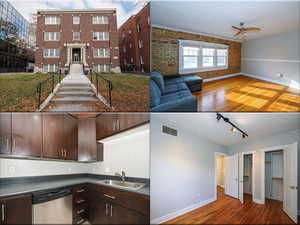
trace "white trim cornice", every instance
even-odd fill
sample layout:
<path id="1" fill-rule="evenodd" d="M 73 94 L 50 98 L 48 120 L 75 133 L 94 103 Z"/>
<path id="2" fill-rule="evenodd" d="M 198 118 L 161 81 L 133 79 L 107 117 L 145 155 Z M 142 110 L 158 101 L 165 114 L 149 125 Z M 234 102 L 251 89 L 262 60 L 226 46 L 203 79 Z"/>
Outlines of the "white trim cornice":
<path id="1" fill-rule="evenodd" d="M 221 39 L 227 41 L 231 41 L 241 43 L 243 42 L 241 40 L 237 40 L 230 37 L 215 35 L 206 33 L 198 32 L 192 32 L 187 30 L 174 28 L 161 25 L 157 24 L 152 24 L 152 27 L 155 28 L 165 29 L 173 31 L 182 32 L 192 34 L 205 36 L 215 38 Z"/>

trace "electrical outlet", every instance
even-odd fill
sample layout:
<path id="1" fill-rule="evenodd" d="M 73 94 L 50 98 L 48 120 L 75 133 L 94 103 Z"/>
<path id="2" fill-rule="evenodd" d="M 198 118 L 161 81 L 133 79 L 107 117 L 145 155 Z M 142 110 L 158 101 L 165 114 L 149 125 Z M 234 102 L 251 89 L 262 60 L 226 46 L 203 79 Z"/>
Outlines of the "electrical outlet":
<path id="1" fill-rule="evenodd" d="M 11 174 L 14 174 L 16 172 L 16 168 L 13 166 L 9 166 L 8 172 Z"/>
<path id="2" fill-rule="evenodd" d="M 68 168 L 68 171 L 71 172 L 72 170 L 72 168 Z"/>
<path id="3" fill-rule="evenodd" d="M 279 78 L 283 78 L 284 77 L 283 73 L 278 73 L 277 75 Z"/>

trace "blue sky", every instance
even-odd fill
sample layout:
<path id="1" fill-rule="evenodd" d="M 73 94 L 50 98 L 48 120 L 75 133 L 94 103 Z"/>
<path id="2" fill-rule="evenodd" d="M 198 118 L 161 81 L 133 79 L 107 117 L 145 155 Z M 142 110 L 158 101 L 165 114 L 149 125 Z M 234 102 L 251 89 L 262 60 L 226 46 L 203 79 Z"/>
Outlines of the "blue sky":
<path id="1" fill-rule="evenodd" d="M 147 0 L 7 0 L 13 4 L 13 5 L 25 18 L 30 19 L 32 13 L 36 13 L 36 9 L 78 9 L 99 8 L 117 8 L 117 13 L 118 27 L 124 22 L 132 15 L 136 13 L 140 10 Z"/>

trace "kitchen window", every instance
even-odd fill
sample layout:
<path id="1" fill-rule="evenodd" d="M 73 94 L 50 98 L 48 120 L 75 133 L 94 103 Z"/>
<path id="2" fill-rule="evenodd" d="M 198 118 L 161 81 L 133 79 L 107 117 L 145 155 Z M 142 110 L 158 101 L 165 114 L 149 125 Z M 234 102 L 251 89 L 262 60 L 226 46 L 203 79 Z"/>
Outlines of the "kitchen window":
<path id="1" fill-rule="evenodd" d="M 98 72 L 110 72 L 110 64 L 95 64 L 97 65 L 93 65 L 93 71 Z"/>
<path id="2" fill-rule="evenodd" d="M 110 49 L 108 48 L 95 48 L 94 51 L 94 57 L 97 58 L 109 58 L 110 56 Z"/>
<path id="3" fill-rule="evenodd" d="M 109 40 L 109 32 L 93 32 L 93 40 L 100 41 L 104 41 Z"/>
<path id="4" fill-rule="evenodd" d="M 80 16 L 73 16 L 73 24 L 80 24 Z"/>
<path id="5" fill-rule="evenodd" d="M 228 67 L 228 45 L 213 43 L 199 41 L 187 40 L 179 40 L 179 73 L 181 74 L 199 72 L 227 69 Z"/>
<path id="6" fill-rule="evenodd" d="M 47 41 L 59 41 L 60 39 L 60 32 L 45 32 L 44 35 L 44 40 Z"/>
<path id="7" fill-rule="evenodd" d="M 55 25 L 60 24 L 60 17 L 58 16 L 46 16 L 45 19 L 45 24 L 48 25 Z"/>
<path id="8" fill-rule="evenodd" d="M 108 16 L 93 16 L 92 21 L 93 24 L 108 24 Z"/>
<path id="9" fill-rule="evenodd" d="M 73 32 L 73 40 L 80 40 L 80 32 Z"/>
<path id="10" fill-rule="evenodd" d="M 44 58 L 53 58 L 58 57 L 60 56 L 60 52 L 59 49 L 44 49 Z"/>
<path id="11" fill-rule="evenodd" d="M 48 72 L 57 72 L 58 70 L 58 65 L 54 64 L 44 64 L 43 67 L 43 71 L 47 73 Z"/>

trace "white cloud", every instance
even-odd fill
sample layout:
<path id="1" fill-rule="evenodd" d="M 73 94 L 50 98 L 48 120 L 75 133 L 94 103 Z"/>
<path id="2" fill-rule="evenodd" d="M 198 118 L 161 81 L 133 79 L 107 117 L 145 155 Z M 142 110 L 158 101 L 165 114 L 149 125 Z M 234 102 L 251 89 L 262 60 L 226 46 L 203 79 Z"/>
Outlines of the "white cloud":
<path id="1" fill-rule="evenodd" d="M 29 20 L 32 14 L 36 13 L 38 9 L 63 9 L 70 8 L 75 9 L 98 8 L 116 8 L 117 14 L 118 26 L 125 22 L 130 16 L 137 13 L 148 0 L 8 0 L 25 18 Z M 126 2 L 133 6 L 131 11 L 126 11 L 123 4 L 125 2 Z"/>

